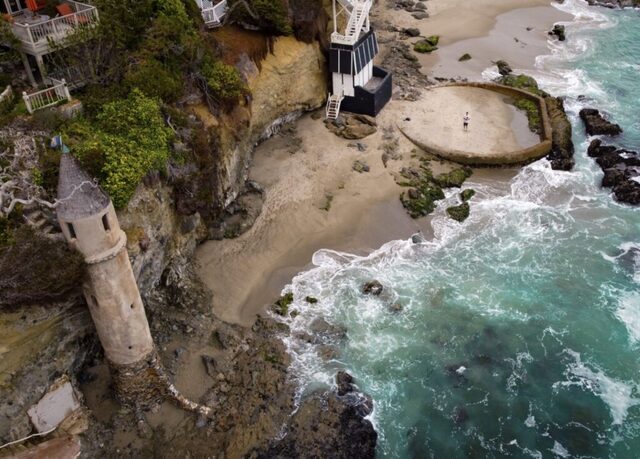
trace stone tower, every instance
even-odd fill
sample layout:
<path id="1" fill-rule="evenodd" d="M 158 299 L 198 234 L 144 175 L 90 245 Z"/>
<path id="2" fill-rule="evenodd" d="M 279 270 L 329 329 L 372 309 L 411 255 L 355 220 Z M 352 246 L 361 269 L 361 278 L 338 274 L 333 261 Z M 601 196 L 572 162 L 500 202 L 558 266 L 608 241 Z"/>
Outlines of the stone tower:
<path id="1" fill-rule="evenodd" d="M 62 153 L 59 172 L 57 217 L 63 233 L 68 243 L 83 254 L 88 268 L 88 280 L 82 289 L 105 354 L 114 373 L 116 386 L 120 396 L 125 396 L 126 376 L 133 377 L 131 369 L 148 367 L 148 361 L 155 359 L 154 346 L 144 308 L 126 249 L 126 235 L 121 229 L 112 203 L 109 197 L 89 176 L 70 153 Z"/>
<path id="2" fill-rule="evenodd" d="M 82 168 L 77 160 L 69 153 L 63 153 L 60 160 L 58 190 L 57 217 L 63 233 L 68 243 L 83 254 L 88 268 L 88 279 L 83 287 L 84 295 L 110 368 L 117 396 L 122 402 L 139 407 L 145 407 L 169 398 L 182 408 L 211 418 L 212 408 L 194 402 L 182 396 L 166 375 L 156 352 L 142 301 L 126 248 L 126 235 L 120 228 L 115 210 L 109 197 Z"/>

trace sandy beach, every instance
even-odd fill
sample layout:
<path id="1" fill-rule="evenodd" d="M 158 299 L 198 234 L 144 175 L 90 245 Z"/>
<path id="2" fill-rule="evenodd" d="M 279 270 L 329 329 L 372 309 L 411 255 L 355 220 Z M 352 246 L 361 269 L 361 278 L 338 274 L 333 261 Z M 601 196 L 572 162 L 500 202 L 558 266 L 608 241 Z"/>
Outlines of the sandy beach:
<path id="1" fill-rule="evenodd" d="M 236 239 L 206 242 L 197 251 L 199 276 L 214 293 L 213 310 L 222 320 L 247 326 L 278 297 L 282 289 L 296 273 L 308 266 L 315 251 L 326 248 L 365 254 L 392 239 L 407 238 L 420 229 L 428 238 L 430 233 L 429 218 L 414 220 L 407 215 L 398 198 L 403 189 L 395 183 L 394 176 L 402 167 L 416 163 L 420 152 L 394 127 L 418 102 L 393 100 L 378 117 L 378 132 L 360 141 L 367 146 L 364 152 L 349 145 L 355 142 L 339 138 L 327 130 L 322 120 L 306 115 L 296 122 L 294 134 L 301 146 L 292 154 L 285 136 L 278 135 L 260 145 L 256 150 L 249 177 L 265 187 L 265 201 L 262 213 L 250 230 Z M 494 60 L 501 58 L 512 59 L 517 67 L 533 66 L 535 57 L 546 49 L 546 31 L 564 17 L 546 0 L 483 0 L 473 1 L 430 0 L 428 4 L 430 18 L 419 22 L 404 11 L 389 10 L 383 2 L 376 6 L 375 19 L 387 21 L 398 27 L 419 27 L 424 35 L 440 34 L 443 46 L 431 56 L 422 57 L 423 72 L 430 76 L 457 76 L 480 80 L 482 71 Z M 526 122 L 514 118 L 513 111 L 503 110 L 496 113 L 495 125 L 509 126 L 517 133 L 513 142 L 526 136 Z M 527 32 L 526 27 L 534 27 L 525 47 L 517 44 L 504 57 L 504 35 L 516 30 Z M 513 174 L 512 170 L 479 170 L 474 173 L 474 180 L 506 179 Z M 386 167 L 381 159 L 383 146 L 397 141 L 397 160 L 389 160 Z M 356 159 L 370 166 L 370 173 L 358 173 L 351 168 Z M 463 67 L 457 60 L 462 49 L 474 57 Z M 451 166 L 432 161 L 434 172 L 447 169 Z M 390 34 L 380 31 L 381 37 Z"/>

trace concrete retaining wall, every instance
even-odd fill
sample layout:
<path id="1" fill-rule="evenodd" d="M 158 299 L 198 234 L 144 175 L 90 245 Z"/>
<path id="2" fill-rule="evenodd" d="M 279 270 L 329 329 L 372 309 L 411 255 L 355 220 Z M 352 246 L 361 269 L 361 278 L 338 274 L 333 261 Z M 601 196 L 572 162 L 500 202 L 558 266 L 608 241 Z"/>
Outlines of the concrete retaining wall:
<path id="1" fill-rule="evenodd" d="M 533 146 L 524 149 L 508 152 L 481 156 L 475 153 L 443 148 L 413 139 L 409 136 L 398 126 L 405 136 L 424 151 L 447 160 L 471 166 L 507 166 L 527 164 L 546 156 L 552 151 L 552 129 L 544 99 L 528 92 L 520 89 L 494 83 L 476 82 L 461 82 L 436 86 L 429 89 L 452 86 L 478 88 L 502 94 L 515 99 L 525 98 L 535 103 L 539 108 L 541 119 L 541 142 Z"/>

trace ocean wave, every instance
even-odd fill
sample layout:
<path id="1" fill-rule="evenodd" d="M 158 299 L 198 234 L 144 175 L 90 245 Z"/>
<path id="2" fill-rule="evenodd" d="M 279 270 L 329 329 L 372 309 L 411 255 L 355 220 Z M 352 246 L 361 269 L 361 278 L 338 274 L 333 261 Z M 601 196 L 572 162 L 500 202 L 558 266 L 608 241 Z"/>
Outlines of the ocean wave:
<path id="1" fill-rule="evenodd" d="M 565 353 L 571 358 L 572 362 L 569 363 L 565 372 L 566 381 L 557 382 L 553 384 L 553 389 L 557 391 L 561 388 L 576 386 L 597 396 L 608 406 L 613 421 L 612 425 L 622 425 L 628 414 L 629 409 L 640 404 L 640 399 L 636 398 L 638 394 L 638 389 L 637 385 L 631 382 L 620 381 L 607 375 L 601 370 L 594 365 L 595 369 L 582 362 L 580 353 L 574 351 L 570 349 L 565 349 Z"/>
<path id="2" fill-rule="evenodd" d="M 640 342 L 640 293 L 636 292 L 628 292 L 619 297 L 618 307 L 615 313 L 616 317 L 624 324 L 627 330 L 630 342 L 634 345 Z"/>

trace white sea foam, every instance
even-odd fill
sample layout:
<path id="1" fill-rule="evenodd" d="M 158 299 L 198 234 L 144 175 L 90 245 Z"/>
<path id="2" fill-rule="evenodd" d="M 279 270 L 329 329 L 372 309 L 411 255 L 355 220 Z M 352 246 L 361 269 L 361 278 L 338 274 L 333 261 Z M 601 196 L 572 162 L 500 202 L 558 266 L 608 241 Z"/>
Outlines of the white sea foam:
<path id="1" fill-rule="evenodd" d="M 619 305 L 615 315 L 626 327 L 629 337 L 630 342 L 635 345 L 640 342 L 640 293 L 636 292 L 629 292 L 619 297 Z"/>
<path id="2" fill-rule="evenodd" d="M 562 387 L 576 386 L 591 392 L 601 398 L 608 407 L 613 420 L 613 425 L 622 425 L 628 414 L 630 408 L 640 404 L 640 399 L 635 398 L 634 394 L 637 395 L 638 389 L 637 385 L 631 382 L 626 382 L 617 380 L 606 375 L 603 371 L 598 368 L 594 369 L 582 362 L 580 354 L 570 349 L 566 349 L 565 353 L 569 355 L 573 361 L 567 366 L 567 370 L 565 371 L 566 381 L 556 382 L 553 386 L 554 390 L 558 390 Z"/>
<path id="3" fill-rule="evenodd" d="M 554 445 L 550 452 L 554 453 L 557 456 L 564 458 L 566 458 L 570 457 L 570 455 L 568 451 L 563 445 L 556 441 L 554 441 Z"/>

